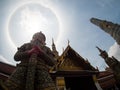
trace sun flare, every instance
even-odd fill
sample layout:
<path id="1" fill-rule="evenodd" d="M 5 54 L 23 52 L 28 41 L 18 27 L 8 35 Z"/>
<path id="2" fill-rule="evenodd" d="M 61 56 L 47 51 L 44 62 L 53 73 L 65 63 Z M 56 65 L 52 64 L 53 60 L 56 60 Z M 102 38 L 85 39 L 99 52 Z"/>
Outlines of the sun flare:
<path id="1" fill-rule="evenodd" d="M 21 29 L 22 29 L 30 33 L 31 34 L 35 33 L 41 30 L 44 31 L 42 30 L 47 30 L 48 25 L 49 26 L 48 22 L 50 22 L 40 13 L 42 12 L 36 11 L 32 11 L 27 7 L 25 7 L 21 12 L 21 22 L 20 20 Z"/>
<path id="2" fill-rule="evenodd" d="M 58 38 L 59 30 L 59 23 L 58 19 L 51 9 L 44 7 L 39 4 L 34 4 L 30 3 L 32 4 L 27 4 L 22 6 L 18 8 L 13 12 L 9 18 L 7 29 L 9 31 L 7 31 L 9 38 L 11 42 L 14 46 L 19 46 L 26 42 L 29 42 L 31 39 L 34 33 L 41 31 L 47 36 L 47 42 L 50 46 L 51 45 L 52 39 L 53 38 L 57 39 Z"/>

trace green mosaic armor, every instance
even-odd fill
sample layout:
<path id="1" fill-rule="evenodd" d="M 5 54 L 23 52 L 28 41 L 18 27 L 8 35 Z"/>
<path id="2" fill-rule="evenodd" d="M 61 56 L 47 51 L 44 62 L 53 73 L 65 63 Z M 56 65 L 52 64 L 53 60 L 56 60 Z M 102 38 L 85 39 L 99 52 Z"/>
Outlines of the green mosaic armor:
<path id="1" fill-rule="evenodd" d="M 44 54 L 42 54 L 38 56 L 32 56 L 28 55 L 27 51 L 31 49 L 34 46 L 30 43 L 26 43 L 28 44 L 25 44 L 19 48 L 18 49 L 18 50 L 15 55 L 14 58 L 16 61 L 20 61 L 20 64 L 18 64 L 16 69 L 8 79 L 5 83 L 5 84 L 8 88 L 8 90 L 28 90 L 29 87 L 29 90 L 55 90 L 55 85 L 49 73 L 49 71 L 50 67 L 54 65 L 54 61 L 52 52 L 51 51 L 48 47 L 44 46 L 40 48 L 44 51 Z M 30 62 L 30 59 L 34 60 L 32 61 L 34 62 Z"/>

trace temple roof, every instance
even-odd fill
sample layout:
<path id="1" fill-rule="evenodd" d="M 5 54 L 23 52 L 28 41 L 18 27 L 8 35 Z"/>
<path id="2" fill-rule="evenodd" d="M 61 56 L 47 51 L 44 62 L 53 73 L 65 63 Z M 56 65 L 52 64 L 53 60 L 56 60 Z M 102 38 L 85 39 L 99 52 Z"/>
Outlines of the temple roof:
<path id="1" fill-rule="evenodd" d="M 80 56 L 69 44 L 62 54 L 58 59 L 58 63 L 56 67 L 57 67 L 57 70 L 90 70 L 95 71 L 96 69 L 87 61 L 89 60 L 85 60 L 82 56 Z"/>
<path id="2" fill-rule="evenodd" d="M 108 70 L 104 71 L 101 71 L 97 78 L 98 78 L 98 83 L 99 81 L 100 85 L 103 89 L 113 87 L 115 85 L 116 81 L 114 77 L 114 75 L 112 71 Z"/>
<path id="3" fill-rule="evenodd" d="M 0 80 L 6 80 L 12 73 L 15 69 L 16 67 L 6 63 L 0 62 Z"/>

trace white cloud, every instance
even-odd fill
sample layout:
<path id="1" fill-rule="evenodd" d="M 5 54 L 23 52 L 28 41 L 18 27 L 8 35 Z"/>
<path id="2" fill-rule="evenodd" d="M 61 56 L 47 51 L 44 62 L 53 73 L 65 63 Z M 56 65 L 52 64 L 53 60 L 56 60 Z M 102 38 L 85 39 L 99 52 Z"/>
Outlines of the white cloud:
<path id="1" fill-rule="evenodd" d="M 110 48 L 108 52 L 108 53 L 110 57 L 113 56 L 120 61 L 120 45 L 119 45 L 116 43 L 114 43 Z"/>
<path id="2" fill-rule="evenodd" d="M 6 63 L 11 64 L 6 58 L 1 55 L 0 56 L 0 62 L 2 62 Z"/>

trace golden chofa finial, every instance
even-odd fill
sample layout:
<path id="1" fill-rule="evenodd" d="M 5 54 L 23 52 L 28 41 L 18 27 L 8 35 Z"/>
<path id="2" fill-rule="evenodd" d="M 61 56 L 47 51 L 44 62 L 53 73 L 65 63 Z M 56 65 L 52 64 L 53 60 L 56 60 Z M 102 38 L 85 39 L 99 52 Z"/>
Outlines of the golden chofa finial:
<path id="1" fill-rule="evenodd" d="M 70 43 L 69 38 L 68 40 L 68 46 Z"/>
<path id="2" fill-rule="evenodd" d="M 54 39 L 52 37 L 52 43 L 54 43 Z"/>

